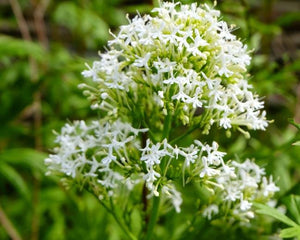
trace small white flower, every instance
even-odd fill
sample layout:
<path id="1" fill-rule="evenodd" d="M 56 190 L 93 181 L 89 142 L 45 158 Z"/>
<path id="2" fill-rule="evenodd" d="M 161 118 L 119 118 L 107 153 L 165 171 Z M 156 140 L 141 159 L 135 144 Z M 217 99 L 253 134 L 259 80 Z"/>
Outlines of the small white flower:
<path id="1" fill-rule="evenodd" d="M 229 201 L 234 202 L 238 199 L 239 199 L 241 194 L 241 190 L 237 184 L 239 183 L 234 181 L 233 181 L 229 181 L 225 183 L 223 183 L 224 189 L 225 187 L 225 192 L 224 196 L 226 201 Z"/>
<path id="2" fill-rule="evenodd" d="M 202 215 L 210 220 L 212 219 L 213 215 L 215 215 L 219 213 L 219 209 L 217 205 L 213 204 L 209 205 L 203 212 Z"/>
<path id="3" fill-rule="evenodd" d="M 225 129 L 231 128 L 231 121 L 228 117 L 224 116 L 220 119 L 220 126 L 224 128 Z"/>
<path id="4" fill-rule="evenodd" d="M 251 209 L 252 203 L 251 204 L 248 200 L 244 200 L 243 198 L 243 194 L 241 194 L 240 201 L 240 208 L 242 211 L 246 211 L 250 209 Z"/>
<path id="5" fill-rule="evenodd" d="M 271 196 L 276 192 L 280 190 L 279 187 L 278 187 L 274 184 L 272 176 L 270 176 L 269 181 L 268 181 L 266 177 L 263 177 L 262 180 L 262 191 L 264 196 L 268 196 L 272 195 Z"/>
<path id="6" fill-rule="evenodd" d="M 192 144 L 191 146 L 187 148 L 183 148 L 182 150 L 178 149 L 176 150 L 176 154 L 178 157 L 178 153 L 179 154 L 184 157 L 185 165 L 188 167 L 195 162 L 198 157 L 199 149 Z"/>
<path id="7" fill-rule="evenodd" d="M 151 54 L 149 51 L 145 56 L 141 57 L 138 56 L 134 63 L 133 62 L 133 66 L 140 67 L 146 67 L 144 68 L 149 69 L 148 63 L 151 56 Z"/>
<path id="8" fill-rule="evenodd" d="M 169 151 L 169 148 L 173 148 L 171 146 L 164 141 L 163 143 L 158 143 L 154 145 L 150 140 L 151 139 L 147 139 L 145 148 L 139 150 L 142 152 L 141 161 L 143 161 L 146 163 L 147 167 L 151 168 L 155 165 L 161 164 L 160 163 L 161 159 L 166 156 L 172 156 Z"/>
<path id="9" fill-rule="evenodd" d="M 181 193 L 177 191 L 174 185 L 167 184 L 169 185 L 164 185 L 162 189 L 162 193 L 165 194 L 166 197 L 170 199 L 177 213 L 181 212 L 181 208 L 180 207 L 183 201 L 181 197 Z"/>

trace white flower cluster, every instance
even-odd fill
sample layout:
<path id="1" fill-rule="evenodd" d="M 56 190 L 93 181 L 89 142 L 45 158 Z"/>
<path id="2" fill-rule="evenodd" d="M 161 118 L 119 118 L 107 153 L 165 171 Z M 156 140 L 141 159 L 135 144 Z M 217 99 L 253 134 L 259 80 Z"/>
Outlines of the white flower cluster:
<path id="1" fill-rule="evenodd" d="M 180 128 L 185 124 L 191 129 L 198 129 L 207 135 L 212 124 L 227 129 L 237 126 L 244 126 L 250 129 L 264 129 L 268 125 L 263 108 L 264 103 L 251 91 L 252 87 L 245 78 L 246 68 L 251 61 L 246 48 L 233 34 L 225 22 L 218 20 L 219 12 L 204 5 L 202 9 L 195 4 L 187 5 L 164 2 L 160 7 L 153 10 L 153 16 L 136 17 L 126 25 L 121 27 L 119 34 L 110 41 L 108 52 L 100 54 L 100 60 L 83 72 L 84 77 L 92 78 L 96 86 L 80 85 L 92 103 L 92 109 L 100 109 L 100 114 L 105 117 L 88 125 L 82 120 L 64 126 L 56 141 L 59 146 L 46 160 L 48 167 L 48 173 L 60 173 L 83 185 L 88 184 L 100 198 L 113 197 L 120 186 L 126 187 L 129 193 L 142 184 L 148 189 L 148 197 L 161 196 L 179 212 L 183 200 L 179 188 L 192 181 L 199 182 L 221 199 L 221 203 L 217 201 L 204 208 L 203 215 L 211 218 L 219 212 L 219 206 L 226 206 L 233 210 L 231 214 L 242 217 L 252 217 L 252 203 L 257 200 L 263 202 L 267 202 L 278 189 L 271 179 L 266 179 L 264 170 L 249 160 L 242 163 L 224 161 L 225 153 L 218 150 L 219 146 L 215 141 L 210 145 L 197 140 L 187 147 L 177 146 L 169 140 L 174 140 L 174 136 L 170 136 L 173 126 Z"/>
<path id="2" fill-rule="evenodd" d="M 47 174 L 60 173 L 72 178 L 82 184 L 89 182 L 95 185 L 98 183 L 108 190 L 112 190 L 126 180 L 119 169 L 124 169 L 127 165 L 131 166 L 132 161 L 129 157 L 130 148 L 139 149 L 139 142 L 137 142 L 136 137 L 140 132 L 146 131 L 146 129 L 136 129 L 127 123 L 117 120 L 111 124 L 109 123 L 102 123 L 98 121 L 93 121 L 89 126 L 83 121 L 77 121 L 72 124 L 67 124 L 61 129 L 61 134 L 57 135 L 56 143 L 60 146 L 54 149 L 55 154 L 51 154 L 45 161 L 48 168 Z"/>
<path id="3" fill-rule="evenodd" d="M 217 142 L 213 142 L 212 145 L 204 144 L 197 140 L 190 146 L 186 148 L 173 147 L 165 140 L 161 143 L 154 144 L 148 139 L 146 148 L 141 149 L 142 154 L 141 161 L 145 161 L 147 168 L 147 173 L 143 176 L 152 195 L 159 195 L 157 190 L 164 177 L 168 176 L 167 168 L 162 171 L 162 162 L 164 161 L 168 167 L 178 164 L 178 161 L 183 162 L 182 167 L 182 175 L 188 177 L 189 181 L 194 180 L 200 180 L 208 188 L 215 193 L 220 195 L 220 199 L 231 206 L 235 205 L 235 210 L 232 214 L 247 217 L 255 216 L 251 211 L 252 202 L 257 201 L 266 201 L 272 197 L 279 189 L 272 180 L 270 176 L 269 182 L 265 176 L 265 170 L 248 159 L 244 163 L 233 162 L 226 164 L 223 159 L 226 153 L 219 151 Z M 173 203 L 175 208 L 179 210 L 182 201 L 178 201 L 180 195 L 175 193 L 177 202 Z M 205 209 L 204 215 L 211 216 Z M 173 187 L 173 192 L 177 192 L 175 188 Z"/>
<path id="4" fill-rule="evenodd" d="M 265 175 L 266 174 L 264 168 L 261 168 L 252 161 L 251 162 L 248 158 L 245 162 L 241 163 L 234 161 L 231 164 L 230 171 L 228 171 L 228 167 L 224 168 L 224 171 L 216 177 L 216 182 L 221 189 L 221 192 L 219 189 L 220 198 L 224 201 L 219 205 L 223 206 L 228 207 L 228 203 L 232 203 L 229 205 L 232 207 L 233 215 L 239 216 L 241 218 L 254 218 L 254 213 L 252 210 L 252 206 L 253 202 L 258 201 L 263 201 L 267 202 L 279 189 L 274 183 L 271 176 L 268 181 Z M 203 215 L 209 219 L 211 219 L 213 215 L 219 214 L 219 206 L 215 204 L 211 204 L 203 211 Z M 234 206 L 230 205 L 235 202 Z"/>
<path id="5" fill-rule="evenodd" d="M 197 7 L 196 3 L 189 5 L 181 5 L 177 3 L 163 2 L 160 7 L 153 10 L 154 17 L 147 15 L 143 17 L 137 16 L 126 25 L 122 26 L 118 35 L 108 43 L 110 49 L 105 53 L 100 54 L 100 60 L 94 62 L 93 66 L 82 73 L 86 77 L 90 77 L 101 86 L 100 91 L 91 93 L 94 103 L 94 107 L 110 112 L 113 106 L 123 106 L 131 110 L 133 104 L 137 104 L 141 99 L 140 95 L 146 92 L 148 101 L 152 98 L 151 102 L 156 103 L 155 107 L 167 114 L 168 106 L 173 109 L 174 117 L 180 118 L 182 123 L 187 124 L 193 121 L 195 111 L 201 107 L 204 111 L 201 121 L 202 126 L 206 125 L 206 134 L 210 126 L 215 123 L 219 126 L 228 129 L 234 125 L 245 126 L 250 129 L 264 129 L 268 124 L 265 118 L 265 112 L 261 110 L 265 104 L 251 91 L 252 87 L 245 78 L 246 68 L 251 61 L 246 48 L 231 32 L 231 28 L 223 21 L 218 20 L 220 13 L 204 4 L 203 8 Z M 102 92 L 109 94 L 112 98 L 117 94 L 122 95 L 113 100 L 101 97 Z M 129 95 L 131 101 L 124 101 Z"/>
<path id="6" fill-rule="evenodd" d="M 198 179 L 211 190 L 219 193 L 224 201 L 235 203 L 239 206 L 241 211 L 251 210 L 252 202 L 258 199 L 269 199 L 278 189 L 271 180 L 267 181 L 264 170 L 248 160 L 243 163 L 232 162 L 229 166 L 222 160 L 226 153 L 218 151 L 218 145 L 215 141 L 211 145 L 203 144 L 197 140 L 190 147 L 172 147 L 165 139 L 155 144 L 148 138 L 145 147 L 141 148 L 137 140 L 139 133 L 146 132 L 148 129 L 135 129 L 129 124 L 118 120 L 110 124 L 95 121 L 88 125 L 83 121 L 77 121 L 72 124 L 66 124 L 62 129 L 61 134 L 57 136 L 56 142 L 60 145 L 55 150 L 55 154 L 51 154 L 45 161 L 48 166 L 49 174 L 58 172 L 83 183 L 89 183 L 94 187 L 98 186 L 103 188 L 98 197 L 102 197 L 106 194 L 111 195 L 122 185 L 129 191 L 133 190 L 135 186 L 145 181 L 149 192 L 148 197 L 159 196 L 158 187 L 165 198 L 170 199 L 175 209 L 179 213 L 182 200 L 180 192 L 176 189 L 172 179 L 172 174 L 169 170 L 181 163 L 182 167 L 182 175 L 192 179 Z M 241 213 L 237 209 L 236 214 Z M 146 168 L 142 170 L 145 163 Z"/>

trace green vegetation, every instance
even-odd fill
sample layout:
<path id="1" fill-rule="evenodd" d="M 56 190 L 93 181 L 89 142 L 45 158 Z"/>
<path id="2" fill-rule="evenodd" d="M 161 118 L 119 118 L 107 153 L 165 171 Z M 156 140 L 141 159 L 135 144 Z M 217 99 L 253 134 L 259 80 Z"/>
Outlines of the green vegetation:
<path id="1" fill-rule="evenodd" d="M 81 72 L 86 69 L 85 63 L 90 63 L 98 58 L 97 51 L 105 51 L 105 45 L 111 37 L 108 31 L 117 32 L 120 25 L 127 23 L 126 13 L 133 17 L 138 9 L 140 14 L 148 13 L 158 1 L 92 0 L 59 1 L 39 0 L 9 0 L 0 2 L 0 191 L 0 239 L 6 240 L 33 239 L 53 240 L 102 239 L 115 240 L 126 239 L 126 236 L 115 220 L 91 193 L 71 187 L 67 189 L 59 178 L 45 175 L 46 171 L 44 160 L 55 145 L 53 130 L 58 131 L 66 122 L 80 119 L 89 120 L 97 118 L 97 112 L 90 110 L 90 104 L 78 87 L 84 80 Z M 180 213 L 171 210 L 159 219 L 155 233 L 156 239 L 218 239 L 222 237 L 229 239 L 261 239 L 300 238 L 300 103 L 300 85 L 299 81 L 300 63 L 298 44 L 292 36 L 296 31 L 299 15 L 293 7 L 285 12 L 278 12 L 285 1 L 227 0 L 218 2 L 216 8 L 220 10 L 225 21 L 236 24 L 235 34 L 253 50 L 250 70 L 250 82 L 259 96 L 265 96 L 267 118 L 272 121 L 266 131 L 251 132 L 251 138 L 247 139 L 234 131 L 229 138 L 213 133 L 217 130 L 211 129 L 213 137 L 227 152 L 227 156 L 232 159 L 254 158 L 257 164 L 265 168 L 280 188 L 280 192 L 276 193 L 274 207 L 259 204 L 255 204 L 257 216 L 248 223 L 242 225 L 238 222 L 225 222 L 222 218 L 211 221 L 204 219 L 198 209 L 199 203 L 192 198 L 186 201 Z M 129 227 L 134 234 L 139 233 L 142 227 L 140 214 L 132 210 L 128 216 L 122 216 L 134 224 Z M 186 194 L 194 195 L 193 189 L 186 188 Z M 182 3 L 191 3 L 195 1 L 183 0 Z M 205 192 L 199 190 L 199 195 L 205 196 Z"/>

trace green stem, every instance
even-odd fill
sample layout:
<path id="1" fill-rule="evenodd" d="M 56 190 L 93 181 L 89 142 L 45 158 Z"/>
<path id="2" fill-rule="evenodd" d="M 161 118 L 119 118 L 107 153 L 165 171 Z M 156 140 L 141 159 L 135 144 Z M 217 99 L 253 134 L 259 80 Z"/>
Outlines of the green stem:
<path id="1" fill-rule="evenodd" d="M 159 209 L 160 197 L 153 197 L 153 204 L 148 227 L 145 240 L 151 240 L 153 235 L 153 231 L 157 221 L 158 217 Z"/>
<path id="2" fill-rule="evenodd" d="M 130 240 L 137 240 L 137 239 L 129 230 L 125 225 L 120 219 L 116 212 L 111 198 L 110 201 L 111 208 L 108 206 L 102 201 L 101 200 L 99 201 L 101 205 L 105 208 L 107 212 L 111 214 L 120 227 Z M 96 195 L 92 194 L 98 199 L 99 200 Z"/>
<path id="3" fill-rule="evenodd" d="M 121 221 L 121 217 L 117 215 L 117 214 L 114 207 L 114 202 L 113 204 L 112 199 L 110 199 L 110 201 L 111 209 L 110 209 L 106 206 L 105 205 L 106 204 L 101 204 L 104 205 L 106 209 L 111 213 L 116 221 L 123 231 L 128 237 L 131 240 L 137 240 L 137 239 L 129 230 L 125 225 L 123 221 Z"/>
<path id="4" fill-rule="evenodd" d="M 170 110 L 168 106 L 167 107 L 167 116 L 165 117 L 164 124 L 163 132 L 162 136 L 162 140 L 164 140 L 166 138 L 168 139 L 171 127 L 172 119 L 171 111 Z"/>
<path id="5" fill-rule="evenodd" d="M 199 129 L 199 127 L 200 126 L 196 125 L 195 126 L 191 128 L 183 134 L 179 136 L 176 138 L 174 138 L 171 142 L 170 140 L 170 144 L 173 144 L 184 138 L 190 134 L 197 129 Z"/>

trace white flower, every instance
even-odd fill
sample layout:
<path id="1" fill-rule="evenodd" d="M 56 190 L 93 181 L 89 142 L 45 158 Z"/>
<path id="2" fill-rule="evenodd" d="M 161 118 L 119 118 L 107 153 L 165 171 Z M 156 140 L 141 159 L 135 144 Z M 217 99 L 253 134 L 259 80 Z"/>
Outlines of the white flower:
<path id="1" fill-rule="evenodd" d="M 174 207 L 176 212 L 178 213 L 182 210 L 181 209 L 180 207 L 183 201 L 181 197 L 181 193 L 177 191 L 174 185 L 168 184 L 169 185 L 164 185 L 162 188 L 162 193 L 169 199 L 170 199 Z"/>
<path id="2" fill-rule="evenodd" d="M 220 120 L 220 124 L 219 122 L 220 126 L 221 126 L 225 129 L 231 128 L 231 121 L 227 116 L 223 116 Z"/>
<path id="3" fill-rule="evenodd" d="M 144 148 L 140 149 L 141 153 L 141 159 L 140 157 L 141 162 L 145 162 L 147 169 L 147 173 L 145 173 L 143 178 L 147 182 L 147 186 L 150 191 L 150 193 L 155 195 L 158 196 L 159 194 L 157 191 L 156 186 L 154 186 L 154 182 L 162 175 L 154 169 L 158 167 L 161 162 L 162 158 L 167 157 L 172 157 L 171 151 L 173 148 L 167 143 L 166 139 L 161 143 L 159 142 L 155 144 L 153 144 L 151 140 L 147 138 L 146 145 Z"/>
<path id="4" fill-rule="evenodd" d="M 157 190 L 157 185 L 154 184 L 155 181 L 160 177 L 161 177 L 160 173 L 157 172 L 151 167 L 147 169 L 147 173 L 145 175 L 144 173 L 143 179 L 146 181 L 146 185 L 148 189 L 150 192 L 150 194 L 148 194 L 148 197 L 152 197 L 153 195 L 155 196 L 159 196 L 159 192 Z"/>
<path id="5" fill-rule="evenodd" d="M 263 177 L 262 180 L 262 189 L 263 195 L 267 197 L 267 196 L 271 195 L 271 196 L 276 192 L 280 190 L 274 183 L 273 180 L 272 176 L 270 176 L 269 181 L 268 181 L 266 177 Z"/>
<path id="6" fill-rule="evenodd" d="M 161 159 L 166 156 L 173 156 L 169 153 L 169 149 L 172 149 L 172 147 L 164 140 L 162 144 L 160 143 L 158 143 L 154 145 L 150 140 L 151 139 L 147 139 L 145 148 L 139 150 L 142 152 L 141 161 L 144 161 L 146 164 L 148 168 L 152 168 L 155 164 L 156 165 L 160 164 Z M 162 149 L 160 148 L 163 147 Z"/>
<path id="7" fill-rule="evenodd" d="M 243 198 L 243 194 L 241 194 L 240 199 L 240 208 L 242 211 L 246 211 L 250 209 L 251 209 L 252 203 L 251 204 L 248 200 L 244 200 Z"/>
<path id="8" fill-rule="evenodd" d="M 203 160 L 204 158 L 208 165 L 212 165 L 219 166 L 222 162 L 223 164 L 223 158 L 226 154 L 226 153 L 218 151 L 218 145 L 215 141 L 214 143 L 213 141 L 212 146 L 210 146 L 206 144 L 204 147 L 204 149 L 207 153 L 207 157 L 204 157 L 202 158 Z"/>
<path id="9" fill-rule="evenodd" d="M 215 215 L 219 213 L 219 207 L 217 205 L 213 204 L 209 205 L 203 212 L 202 215 L 207 218 L 209 219 L 207 220 L 211 220 L 213 215 Z"/>
<path id="10" fill-rule="evenodd" d="M 104 173 L 104 175 L 103 179 L 98 179 L 97 182 L 102 185 L 106 188 L 109 189 L 113 189 L 117 187 L 119 183 L 124 181 L 124 176 L 123 176 L 117 172 L 116 172 L 112 170 L 108 167 L 107 166 L 103 168 L 98 170 L 99 172 Z"/>
<path id="11" fill-rule="evenodd" d="M 252 161 L 248 159 L 241 163 L 234 161 L 226 165 L 225 162 L 223 166 L 223 171 L 220 172 L 220 175 L 216 176 L 217 183 L 224 188 L 220 188 L 219 192 L 225 201 L 236 205 L 233 213 L 240 218 L 245 218 L 243 217 L 251 218 L 255 216 L 252 210 L 253 203 L 257 198 L 258 200 L 268 202 L 271 196 L 280 189 L 273 183 L 271 176 L 269 183 L 265 175 L 265 170 L 257 165 Z"/>
<path id="12" fill-rule="evenodd" d="M 224 194 L 224 200 L 227 201 L 235 202 L 240 197 L 241 193 L 241 188 L 240 190 L 238 183 L 240 182 L 236 181 L 232 180 L 233 181 L 224 182 L 223 185 L 225 190 L 223 196 Z"/>
<path id="13" fill-rule="evenodd" d="M 147 53 L 146 54 L 146 55 L 142 57 L 137 56 L 137 58 L 133 64 L 133 66 L 140 67 L 146 67 L 144 68 L 149 69 L 148 62 L 151 56 L 151 53 L 149 52 Z"/>

